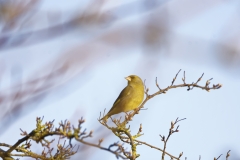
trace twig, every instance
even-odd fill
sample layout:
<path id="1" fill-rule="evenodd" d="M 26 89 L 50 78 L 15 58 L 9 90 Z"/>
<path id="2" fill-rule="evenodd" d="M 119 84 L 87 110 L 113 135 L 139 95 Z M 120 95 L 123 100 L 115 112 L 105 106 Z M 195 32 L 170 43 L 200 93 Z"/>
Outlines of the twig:
<path id="1" fill-rule="evenodd" d="M 83 140 L 78 138 L 79 137 L 75 137 L 75 138 L 77 141 L 82 143 L 83 144 L 94 147 L 98 148 L 102 150 L 108 151 L 114 154 L 118 157 L 122 158 L 123 159 L 127 159 L 127 158 L 121 155 L 115 151 L 111 151 L 113 150 L 109 149 L 113 146 L 110 147 L 109 145 L 109 148 L 107 148 L 103 147 L 98 144 L 94 144 L 84 141 Z"/>
<path id="2" fill-rule="evenodd" d="M 231 151 L 230 149 L 227 153 L 226 158 L 226 160 L 228 160 L 228 159 L 230 155 L 230 151 Z"/>
<path id="3" fill-rule="evenodd" d="M 175 125 L 179 122 L 186 119 L 187 118 L 180 119 L 179 121 L 178 117 L 175 121 L 176 122 L 171 122 L 171 126 L 169 130 L 169 133 L 166 139 L 165 136 L 161 136 L 161 134 L 160 137 L 161 137 L 163 142 L 164 142 L 164 146 L 162 154 L 162 160 L 164 160 L 166 148 L 167 143 L 171 135 L 176 132 L 179 132 L 178 127 L 179 129 L 179 125 L 177 126 L 175 130 L 174 129 Z M 182 155 L 181 153 L 179 156 L 179 159 Z"/>
<path id="4" fill-rule="evenodd" d="M 177 73 L 175 77 L 173 78 L 171 86 L 173 85 L 177 77 L 181 70 L 181 68 Z"/>
<path id="5" fill-rule="evenodd" d="M 218 160 L 222 155 L 222 154 L 217 157 L 219 158 L 215 158 L 214 156 L 214 160 Z"/>
<path id="6" fill-rule="evenodd" d="M 156 78 L 155 83 L 157 87 L 159 90 L 160 92 L 161 90 L 161 89 L 158 84 L 157 80 L 157 76 Z"/>
<path id="7" fill-rule="evenodd" d="M 163 149 L 156 147 L 145 142 L 135 139 L 134 141 L 139 142 L 137 143 L 143 144 L 151 148 L 153 148 L 162 152 L 163 152 Z M 169 153 L 165 151 L 165 155 L 166 154 L 171 157 L 178 160 L 179 158 L 174 156 Z"/>

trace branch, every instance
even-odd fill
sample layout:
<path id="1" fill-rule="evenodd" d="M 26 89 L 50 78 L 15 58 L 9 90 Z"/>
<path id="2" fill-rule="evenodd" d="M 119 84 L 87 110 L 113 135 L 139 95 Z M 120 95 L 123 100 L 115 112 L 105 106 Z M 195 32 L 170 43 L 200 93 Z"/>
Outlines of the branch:
<path id="1" fill-rule="evenodd" d="M 54 121 L 50 121 L 43 124 L 43 118 L 37 117 L 36 122 L 37 120 L 37 127 L 32 132 L 28 133 L 22 130 L 21 136 L 25 136 L 20 139 L 12 146 L 4 143 L 0 143 L 0 146 L 8 147 L 9 149 L 6 151 L 0 149 L 0 157 L 4 159 L 8 158 L 12 158 L 12 156 L 31 157 L 37 159 L 51 160 L 56 159 L 56 160 L 61 159 L 68 159 L 77 152 L 78 149 L 75 150 L 75 146 L 72 146 L 71 141 L 72 139 L 76 139 L 77 141 L 81 143 L 89 146 L 98 148 L 109 152 L 115 154 L 117 158 L 128 159 L 122 155 L 123 148 L 120 144 L 116 143 L 112 144 L 107 148 L 101 146 L 103 139 L 99 140 L 98 144 L 94 144 L 83 140 L 87 138 L 92 137 L 93 130 L 88 133 L 87 134 L 86 129 L 82 130 L 82 125 L 85 121 L 82 117 L 76 129 L 73 125 L 71 128 L 71 123 L 67 120 L 60 122 L 56 129 L 53 124 Z M 41 154 L 37 154 L 31 151 L 31 143 L 30 139 L 36 142 L 41 144 L 44 149 Z M 59 136 L 59 140 L 57 145 L 57 152 L 53 154 L 53 148 L 49 146 L 55 141 L 53 140 L 49 141 L 45 139 L 50 136 Z M 60 144 L 60 139 L 62 139 L 65 138 L 69 140 L 69 145 L 65 145 L 66 141 L 65 139 L 64 144 Z M 12 151 L 15 150 L 23 154 L 13 154 Z M 116 147 L 118 148 L 115 151 L 111 148 Z M 25 142 L 25 144 L 21 143 Z"/>
<path id="2" fill-rule="evenodd" d="M 162 152 L 163 152 L 163 149 L 157 147 L 149 144 L 145 142 L 138 140 L 135 139 L 135 141 L 141 144 L 143 144 L 151 148 L 153 148 Z M 170 157 L 178 160 L 179 158 L 174 156 L 169 153 L 165 151 L 165 155 L 166 154 Z"/>
<path id="3" fill-rule="evenodd" d="M 211 88 L 209 85 L 210 85 L 210 82 L 213 78 L 208 79 L 205 84 L 205 86 L 198 85 L 198 83 L 202 80 L 204 73 L 201 75 L 195 83 L 194 82 L 190 83 L 186 83 L 186 81 L 185 70 L 184 72 L 183 79 L 182 77 L 183 84 L 174 85 L 175 82 L 179 73 L 180 73 L 181 69 L 180 69 L 173 79 L 170 86 L 167 87 L 163 89 L 160 88 L 158 83 L 157 80 L 157 76 L 155 82 L 155 83 L 159 91 L 156 92 L 152 94 L 148 94 L 149 89 L 148 89 L 145 84 L 145 93 L 146 97 L 142 103 L 138 108 L 139 109 L 135 109 L 132 113 L 128 114 L 128 116 L 125 120 L 126 125 L 132 119 L 136 113 L 137 114 L 138 114 L 140 110 L 144 108 L 144 106 L 147 102 L 148 101 L 154 97 L 161 94 L 166 94 L 168 90 L 176 88 L 185 87 L 187 87 L 187 91 L 189 91 L 193 89 L 194 88 L 200 88 L 209 92 L 210 92 L 210 90 L 220 89 L 222 86 L 222 84 L 213 84 Z"/>
<path id="4" fill-rule="evenodd" d="M 230 155 L 230 151 L 231 151 L 230 149 L 227 153 L 226 158 L 226 160 L 228 160 L 228 159 Z M 216 157 L 214 157 L 214 160 L 218 160 L 222 155 L 223 154 L 219 155 L 216 159 Z"/>
<path id="5" fill-rule="evenodd" d="M 165 140 L 165 136 L 161 136 L 161 134 L 160 137 L 161 137 L 163 142 L 164 142 L 164 148 L 162 154 L 162 160 L 164 160 L 166 148 L 167 143 L 171 135 L 176 132 L 179 132 L 178 127 L 179 129 L 179 125 L 177 126 L 175 130 L 174 129 L 175 125 L 180 121 L 187 119 L 185 118 L 179 120 L 178 118 L 174 121 L 176 122 L 171 122 L 171 126 L 169 130 L 169 133 L 166 139 Z M 176 159 L 178 159 L 182 156 L 183 152 L 181 153 L 180 153 L 179 157 Z"/>
<path id="6" fill-rule="evenodd" d="M 176 132 L 179 132 L 178 128 L 180 127 L 178 126 L 174 129 L 176 124 L 180 121 L 187 119 L 185 118 L 179 120 L 178 118 L 174 121 L 176 122 L 171 122 L 171 126 L 169 130 L 169 133 L 167 137 L 159 135 L 164 143 L 164 148 L 162 149 L 159 148 L 138 140 L 135 138 L 137 138 L 144 134 L 140 134 L 142 131 L 142 126 L 141 124 L 139 130 L 136 135 L 132 135 L 130 132 L 130 126 L 128 127 L 125 126 L 132 120 L 134 116 L 140 112 L 140 110 L 144 108 L 144 106 L 149 100 L 158 95 L 167 93 L 168 90 L 175 88 L 183 87 L 187 87 L 187 91 L 191 91 L 194 87 L 199 88 L 200 88 L 209 92 L 210 90 L 214 89 L 218 89 L 222 87 L 222 85 L 220 84 L 213 85 L 212 87 L 209 86 L 212 79 L 207 80 L 205 86 L 201 86 L 197 84 L 203 79 L 204 73 L 199 77 L 195 83 L 194 82 L 190 83 L 186 83 L 186 81 L 185 70 L 182 78 L 183 84 L 174 85 L 175 82 L 181 70 L 182 69 L 180 69 L 172 80 L 171 85 L 163 89 L 161 89 L 159 85 L 156 77 L 155 83 L 159 91 L 156 92 L 152 94 L 149 94 L 149 88 L 147 88 L 145 84 L 145 79 L 144 82 L 144 86 L 145 90 L 144 92 L 146 96 L 146 97 L 142 103 L 138 108 L 133 111 L 129 113 L 126 113 L 125 119 L 122 123 L 121 121 L 121 117 L 120 119 L 114 119 L 114 120 L 110 117 L 112 121 L 116 126 L 117 127 L 112 127 L 108 126 L 106 121 L 102 120 L 101 122 L 101 112 L 98 121 L 103 125 L 113 132 L 117 137 L 119 137 L 122 142 L 127 143 L 131 145 L 132 155 L 133 156 L 125 156 L 129 159 L 133 160 L 139 156 L 136 152 L 136 148 L 138 144 L 139 145 L 143 144 L 156 149 L 162 152 L 162 160 L 164 160 L 165 154 L 166 154 L 172 158 L 170 159 L 175 159 L 179 160 L 180 158 L 183 154 L 183 152 L 180 153 L 178 157 L 173 156 L 170 154 L 166 152 L 166 146 L 169 139 L 172 134 Z M 138 142 L 136 143 L 133 142 Z"/>

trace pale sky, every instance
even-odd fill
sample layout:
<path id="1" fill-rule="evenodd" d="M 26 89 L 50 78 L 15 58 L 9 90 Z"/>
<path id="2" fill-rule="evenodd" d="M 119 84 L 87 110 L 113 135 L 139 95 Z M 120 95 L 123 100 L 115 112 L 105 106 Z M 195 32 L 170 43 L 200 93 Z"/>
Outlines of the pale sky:
<path id="1" fill-rule="evenodd" d="M 197 80 L 204 71 L 205 75 L 199 84 L 204 85 L 207 79 L 213 78 L 212 83 L 216 84 L 220 83 L 224 85 L 221 89 L 208 92 L 195 88 L 191 91 L 186 91 L 187 88 L 181 88 L 170 90 L 166 94 L 158 96 L 149 101 L 145 106 L 148 110 L 142 111 L 134 119 L 130 124 L 133 132 L 137 133 L 138 127 L 142 122 L 144 135 L 138 139 L 163 149 L 163 144 L 160 139 L 159 134 L 167 135 L 171 121 L 175 120 L 177 117 L 184 118 L 188 118 L 184 121 L 180 122 L 180 132 L 173 135 L 170 139 L 166 150 L 176 156 L 183 152 L 183 156 L 190 160 L 197 159 L 201 155 L 203 159 L 212 159 L 223 153 L 223 160 L 227 151 L 231 150 L 232 159 L 240 157 L 240 130 L 239 126 L 240 118 L 239 114 L 240 112 L 239 98 L 240 92 L 240 69 L 223 65 L 216 61 L 211 53 L 211 48 L 206 48 L 206 52 L 198 55 L 198 48 L 194 45 L 202 43 L 199 40 L 205 41 L 202 46 L 207 46 L 208 43 L 223 43 L 222 34 L 224 27 L 231 17 L 235 15 L 239 8 L 240 3 L 236 0 L 231 1 L 222 3 L 202 12 L 193 18 L 170 29 L 171 34 L 176 37 L 170 46 L 169 55 L 157 57 L 159 61 L 158 65 L 153 67 L 150 74 L 147 70 L 141 70 L 145 65 L 152 65 L 147 63 L 139 64 L 143 52 L 141 48 L 134 48 L 118 50 L 118 48 L 110 47 L 105 50 L 100 52 L 106 52 L 106 57 L 99 57 L 100 65 L 90 65 L 98 61 L 89 62 L 87 66 L 81 68 L 77 68 L 73 73 L 67 73 L 71 76 L 64 78 L 59 82 L 59 86 L 54 92 L 50 92 L 39 104 L 32 103 L 29 107 L 34 107 L 34 110 L 21 112 L 22 116 L 0 136 L 0 141 L 5 143 L 12 144 L 20 138 L 20 128 L 27 131 L 31 131 L 35 126 L 35 117 L 44 116 L 44 121 L 50 121 L 55 118 L 56 125 L 61 120 L 69 119 L 72 123 L 76 124 L 76 120 L 83 116 L 86 120 L 85 127 L 89 130 L 96 130 L 103 127 L 103 131 L 110 132 L 97 121 L 100 111 L 102 112 L 106 107 L 108 111 L 120 92 L 127 84 L 124 77 L 133 74 L 139 75 L 142 79 L 146 79 L 146 83 L 152 93 L 157 91 L 155 84 L 155 77 L 158 77 L 160 87 L 164 88 L 168 86 L 179 69 L 183 69 L 175 83 L 182 83 L 181 79 L 184 69 L 186 72 L 186 81 L 190 83 Z M 1 79 L 1 90 L 9 88 L 11 83 L 11 72 L 14 67 L 21 66 L 22 78 L 23 82 L 33 75 L 39 76 L 38 71 L 68 52 L 71 47 L 76 48 L 83 44 L 80 32 L 76 31 L 63 36 L 57 39 L 43 43 L 31 46 L 0 51 L 0 61 L 1 65 L 4 69 Z M 45 10 L 52 10 L 67 11 L 77 8 L 78 1 L 71 1 L 71 3 L 56 1 L 46 1 L 41 8 Z M 139 160 L 152 159 L 160 159 L 162 153 L 142 145 L 138 150 L 140 154 Z M 94 160 L 99 158 L 109 160 L 115 159 L 115 156 L 110 153 L 97 149 L 90 149 L 96 153 L 89 159 Z M 116 137 L 110 134 L 102 144 L 107 147 L 114 142 L 119 141 Z M 121 20 L 118 25 L 124 24 L 134 20 L 138 23 L 138 17 L 131 18 L 125 20 Z M 93 138 L 88 140 L 97 143 L 98 140 Z M 189 44 L 181 39 L 188 39 Z M 96 139 L 98 133 L 94 132 L 94 134 Z M 113 25 L 110 29 L 118 28 Z M 123 56 L 116 56 L 121 54 L 124 52 Z M 80 117 L 74 119 L 73 116 Z M 6 89 L 6 93 L 10 92 Z M 101 35 L 95 34 L 100 37 Z"/>

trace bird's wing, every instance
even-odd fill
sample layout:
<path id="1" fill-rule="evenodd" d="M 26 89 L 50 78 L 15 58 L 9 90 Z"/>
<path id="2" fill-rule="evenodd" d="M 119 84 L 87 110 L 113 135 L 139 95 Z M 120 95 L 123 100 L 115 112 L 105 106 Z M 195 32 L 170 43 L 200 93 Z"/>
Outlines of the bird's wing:
<path id="1" fill-rule="evenodd" d="M 126 86 L 121 92 L 118 97 L 115 101 L 112 107 L 109 112 L 112 111 L 115 106 L 122 101 L 124 100 L 122 99 L 124 99 L 130 95 L 133 90 L 132 86 Z"/>

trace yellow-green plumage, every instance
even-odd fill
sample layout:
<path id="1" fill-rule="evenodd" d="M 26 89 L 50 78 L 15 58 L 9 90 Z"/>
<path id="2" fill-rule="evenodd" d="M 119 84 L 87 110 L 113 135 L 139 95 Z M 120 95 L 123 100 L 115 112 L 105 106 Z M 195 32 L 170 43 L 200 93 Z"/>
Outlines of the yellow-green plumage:
<path id="1" fill-rule="evenodd" d="M 139 107 L 139 106 L 142 102 L 144 97 L 144 86 L 142 81 L 141 78 L 135 75 L 131 75 L 125 78 L 128 80 L 128 85 L 123 89 L 118 97 L 115 101 L 112 107 L 108 113 L 100 120 L 102 120 L 106 121 L 110 116 L 123 112 L 127 112 L 135 109 Z"/>

